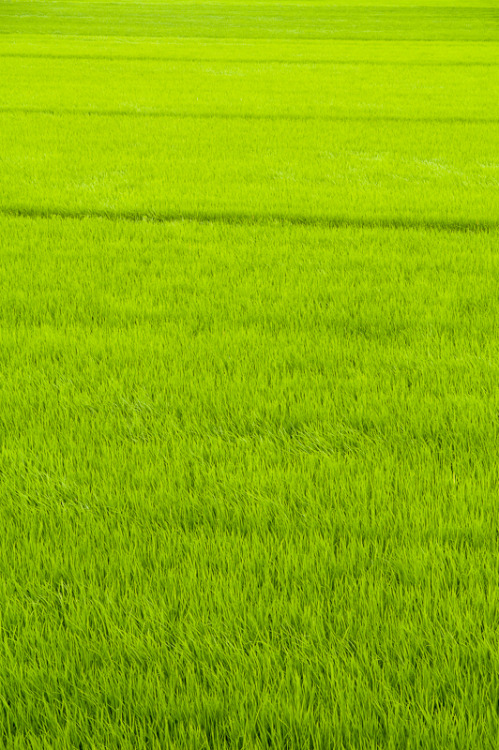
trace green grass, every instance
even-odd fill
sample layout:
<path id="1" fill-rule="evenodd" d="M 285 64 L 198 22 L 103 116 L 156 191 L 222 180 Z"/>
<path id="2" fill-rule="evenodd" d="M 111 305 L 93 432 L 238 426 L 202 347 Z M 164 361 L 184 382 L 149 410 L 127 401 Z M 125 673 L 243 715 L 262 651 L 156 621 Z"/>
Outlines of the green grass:
<path id="1" fill-rule="evenodd" d="M 433 2 L 420 9 L 404 1 L 366 8 L 315 3 L 200 3 L 4 2 L 0 8 L 0 641 L 0 746 L 8 749 L 176 749 L 493 750 L 499 744 L 499 517 L 497 513 L 499 412 L 499 86 L 498 11 L 472 2 Z"/>
<path id="2" fill-rule="evenodd" d="M 141 37 L 275 39 L 350 39 L 368 41 L 374 39 L 405 40 L 499 41 L 499 9 L 496 5 L 473 1 L 469 3 L 451 0 L 425 0 L 425 5 L 418 5 L 407 1 L 389 0 L 381 5 L 364 5 L 365 1 L 336 5 L 324 0 L 317 2 L 231 2 L 217 1 L 193 2 L 188 0 L 144 3 L 132 2 L 108 2 L 81 0 L 27 0 L 11 0 L 3 3 L 0 13 L 1 33 L 51 34 L 95 36 Z"/>

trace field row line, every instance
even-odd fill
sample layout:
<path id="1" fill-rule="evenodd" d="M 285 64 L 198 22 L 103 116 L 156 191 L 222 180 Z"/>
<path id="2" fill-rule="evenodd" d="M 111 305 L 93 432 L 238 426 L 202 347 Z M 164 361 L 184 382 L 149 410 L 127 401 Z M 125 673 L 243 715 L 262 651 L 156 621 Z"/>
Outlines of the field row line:
<path id="1" fill-rule="evenodd" d="M 399 217 L 386 217 L 360 218 L 344 216 L 321 216 L 273 213 L 254 214 L 229 211 L 169 212 L 93 209 L 69 209 L 57 207 L 5 206 L 0 208 L 0 216 L 19 218 L 42 219 L 54 218 L 79 220 L 90 219 L 102 219 L 112 221 L 120 221 L 165 223 L 186 222 L 203 224 L 210 223 L 219 223 L 231 225 L 249 226 L 277 224 L 324 228 L 406 229 L 413 229 L 471 233 L 487 233 L 499 230 L 499 220 L 492 221 L 415 219 Z"/>
<path id="2" fill-rule="evenodd" d="M 394 36 L 390 37 L 381 35 L 376 37 L 367 36 L 365 32 L 345 37 L 333 36 L 285 36 L 284 34 L 275 36 L 202 36 L 154 36 L 135 34 L 127 35 L 126 40 L 132 43 L 139 43 L 145 40 L 155 42 L 159 41 L 167 43 L 170 39 L 204 43 L 208 42 L 237 44 L 258 43 L 288 43 L 296 41 L 303 43 L 325 43 L 377 44 L 381 43 L 402 44 L 446 44 L 497 45 L 498 40 L 495 28 L 487 37 L 481 36 L 431 37 L 411 37 L 407 39 L 401 36 Z M 28 36 L 41 38 L 57 36 L 58 40 L 70 39 L 72 41 L 76 38 L 99 42 L 103 40 L 115 39 L 122 44 L 122 37 L 116 33 L 94 34 L 63 33 L 59 31 L 37 31 L 31 30 Z M 0 38 L 9 39 L 18 37 L 20 32 L 16 30 L 8 30 L 0 29 Z M 0 19 L 7 17 L 0 13 Z"/>
<path id="3" fill-rule="evenodd" d="M 260 64 L 305 65 L 345 65 L 380 66 L 437 67 L 499 67 L 499 61 L 480 62 L 476 61 L 442 61 L 438 62 L 426 61 L 385 61 L 334 59 L 296 59 L 292 60 L 272 58 L 265 59 L 231 58 L 192 58 L 174 57 L 111 55 L 92 55 L 25 53 L 0 53 L 0 58 L 82 60 L 100 60 L 121 62 L 126 61 L 134 62 L 145 61 L 173 63 L 181 63 Z"/>
<path id="4" fill-rule="evenodd" d="M 480 124 L 499 124 L 499 118 L 439 117 L 411 117 L 384 115 L 355 116 L 343 115 L 297 115 L 289 113 L 275 114 L 241 113 L 212 113 L 157 111 L 134 110 L 120 109 L 113 110 L 49 108 L 0 107 L 0 114 L 24 114 L 28 115 L 73 116 L 122 117 L 188 119 L 264 120 L 273 121 L 301 121 L 306 122 L 315 121 L 338 122 L 390 122 L 413 123 Z"/>

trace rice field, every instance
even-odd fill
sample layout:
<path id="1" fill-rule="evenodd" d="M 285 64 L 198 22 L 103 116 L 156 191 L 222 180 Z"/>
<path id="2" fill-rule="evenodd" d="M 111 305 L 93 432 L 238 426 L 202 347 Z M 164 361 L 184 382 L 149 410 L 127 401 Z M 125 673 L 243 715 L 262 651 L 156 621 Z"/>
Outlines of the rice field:
<path id="1" fill-rule="evenodd" d="M 472 0 L 427 0 L 424 8 L 406 0 L 336 6 L 324 1 L 103 2 L 99 0 L 4 0 L 0 7 L 0 746 L 9 750 L 261 750 L 495 750 L 499 736 L 499 8 Z"/>

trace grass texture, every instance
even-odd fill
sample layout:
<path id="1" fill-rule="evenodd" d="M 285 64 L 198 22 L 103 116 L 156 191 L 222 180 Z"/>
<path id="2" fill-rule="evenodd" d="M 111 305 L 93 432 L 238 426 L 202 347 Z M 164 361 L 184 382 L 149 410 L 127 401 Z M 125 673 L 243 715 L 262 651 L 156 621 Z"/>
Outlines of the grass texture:
<path id="1" fill-rule="evenodd" d="M 0 684 L 0 747 L 16 749 L 329 750 L 491 750 L 499 745 L 499 535 L 498 496 L 499 380 L 499 14 L 495 7 L 460 1 L 334 6 L 325 2 L 187 3 L 14 2 L 0 5 Z"/>

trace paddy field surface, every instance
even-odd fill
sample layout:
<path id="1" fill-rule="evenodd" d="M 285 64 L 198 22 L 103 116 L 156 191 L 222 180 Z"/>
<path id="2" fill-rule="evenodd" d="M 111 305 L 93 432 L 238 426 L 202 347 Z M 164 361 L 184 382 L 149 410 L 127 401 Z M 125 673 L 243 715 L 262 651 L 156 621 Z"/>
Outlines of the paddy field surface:
<path id="1" fill-rule="evenodd" d="M 12 2 L 0 3 L 0 744 L 5 749 L 344 750 L 492 750 L 499 745 L 499 11 L 492 3 L 436 0 L 334 5 L 326 2 Z"/>

